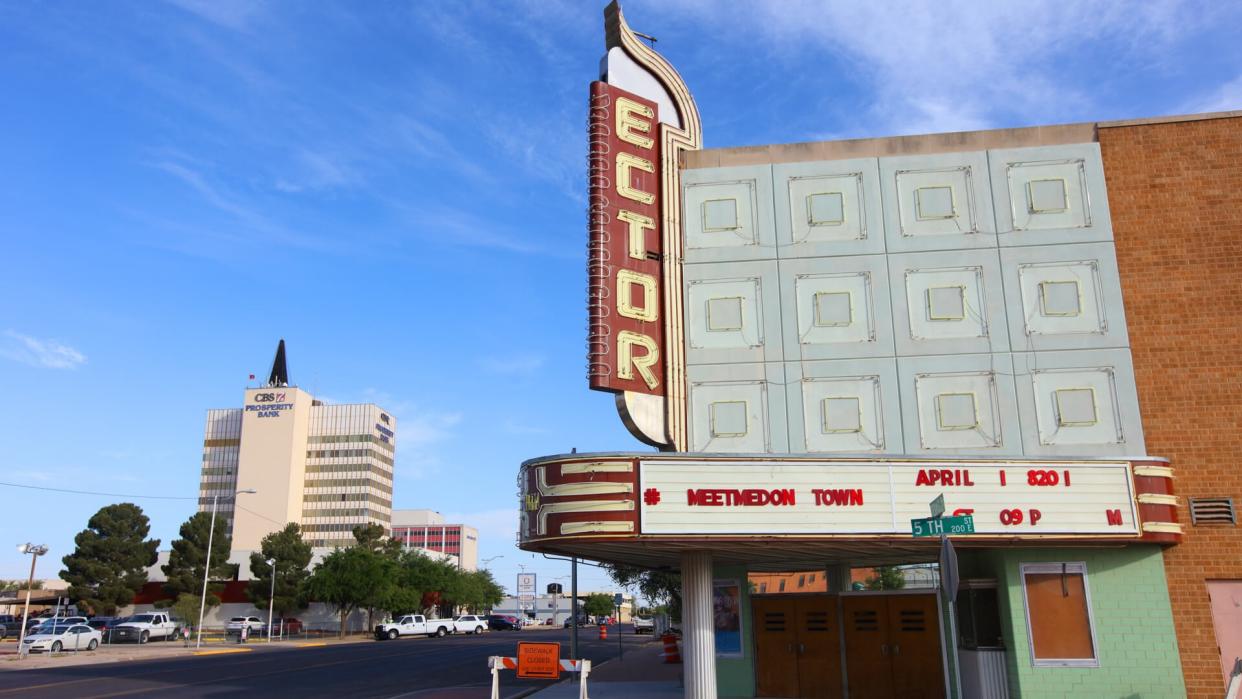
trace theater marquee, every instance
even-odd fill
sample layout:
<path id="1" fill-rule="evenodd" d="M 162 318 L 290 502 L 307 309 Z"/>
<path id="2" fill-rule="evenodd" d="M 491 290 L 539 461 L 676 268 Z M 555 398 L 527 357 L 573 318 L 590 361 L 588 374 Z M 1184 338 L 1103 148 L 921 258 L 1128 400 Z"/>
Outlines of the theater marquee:
<path id="1" fill-rule="evenodd" d="M 564 544 L 601 539 L 638 541 L 732 539 L 739 537 L 874 538 L 909 539 L 910 520 L 928 516 L 928 503 L 943 493 L 948 514 L 971 514 L 975 523 L 974 540 L 1107 539 L 1169 542 L 1177 540 L 1176 500 L 1171 494 L 1172 472 L 1162 460 L 973 460 L 828 458 L 792 455 L 777 458 L 752 455 L 720 456 L 669 454 L 601 454 L 548 457 L 525 462 L 519 479 L 523 501 L 522 546 L 557 541 Z"/>

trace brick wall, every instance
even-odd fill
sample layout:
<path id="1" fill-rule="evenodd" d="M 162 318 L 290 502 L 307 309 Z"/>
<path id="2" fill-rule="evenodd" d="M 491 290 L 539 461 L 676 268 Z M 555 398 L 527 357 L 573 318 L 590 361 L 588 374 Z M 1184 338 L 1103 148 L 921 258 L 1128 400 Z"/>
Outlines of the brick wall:
<path id="1" fill-rule="evenodd" d="M 1171 458 L 1178 497 L 1229 496 L 1242 505 L 1242 118 L 1230 118 L 1101 128 L 1099 133 L 1148 454 Z M 1242 528 L 1216 526 L 1192 527 L 1185 506 L 1179 513 L 1185 532 L 1183 543 L 1163 553 L 1188 695 L 1195 697 L 1219 697 L 1224 689 L 1205 579 L 1242 579 Z"/>

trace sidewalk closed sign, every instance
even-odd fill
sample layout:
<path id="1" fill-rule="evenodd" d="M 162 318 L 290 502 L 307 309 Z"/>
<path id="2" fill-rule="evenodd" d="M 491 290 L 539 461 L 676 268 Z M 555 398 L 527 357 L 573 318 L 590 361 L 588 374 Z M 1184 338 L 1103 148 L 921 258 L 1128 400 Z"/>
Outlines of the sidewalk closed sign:
<path id="1" fill-rule="evenodd" d="M 560 672 L 560 643 L 539 643 L 519 642 L 517 653 L 517 677 L 521 678 L 544 679 L 558 679 Z"/>

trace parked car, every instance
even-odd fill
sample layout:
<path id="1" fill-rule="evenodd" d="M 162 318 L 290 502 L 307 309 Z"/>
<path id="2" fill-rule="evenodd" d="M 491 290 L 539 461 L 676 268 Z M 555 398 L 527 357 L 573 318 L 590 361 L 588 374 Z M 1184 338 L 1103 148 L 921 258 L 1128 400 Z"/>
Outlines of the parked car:
<path id="1" fill-rule="evenodd" d="M 277 618 L 272 621 L 272 636 L 291 635 L 301 634 L 303 631 L 303 624 L 298 618 Z M 265 624 L 261 632 L 265 637 L 267 634 L 267 629 Z"/>
<path id="2" fill-rule="evenodd" d="M 166 641 L 171 641 L 178 638 L 183 624 L 179 620 L 172 617 L 168 612 L 157 611 L 136 614 L 117 624 L 114 628 L 112 635 L 111 642 L 135 641 L 142 644 L 152 640 L 162 639 Z"/>
<path id="3" fill-rule="evenodd" d="M 116 626 L 127 619 L 129 617 L 108 617 L 99 616 L 89 619 L 86 623 L 87 625 L 101 633 L 101 642 L 106 643 L 111 643 L 110 637 Z"/>
<path id="4" fill-rule="evenodd" d="M 84 624 L 50 624 L 37 627 L 36 632 L 27 636 L 23 644 L 24 650 L 28 652 L 49 652 L 56 653 L 66 650 L 86 650 L 93 651 L 100 645 L 101 639 L 99 631 Z"/>
<path id="5" fill-rule="evenodd" d="M 0 615 L 0 628 L 3 628 L 6 635 L 18 636 L 22 627 L 22 617 L 19 615 Z M 0 636 L 1 639 L 5 636 Z"/>
<path id="6" fill-rule="evenodd" d="M 428 619 L 423 615 L 405 615 L 392 622 L 386 622 L 375 625 L 374 633 L 377 640 L 394 640 L 402 636 L 422 635 L 442 637 L 454 632 L 454 621 L 445 619 Z"/>
<path id="7" fill-rule="evenodd" d="M 591 625 L 590 617 L 583 615 L 578 616 L 576 625 L 579 627 L 583 627 Z M 573 617 L 569 617 L 565 621 L 563 625 L 566 628 L 570 628 L 575 625 L 575 621 Z"/>
<path id="8" fill-rule="evenodd" d="M 486 618 L 490 629 L 499 631 L 508 630 L 521 630 L 523 623 L 513 616 L 497 615 L 491 615 Z"/>
<path id="9" fill-rule="evenodd" d="M 654 620 L 651 618 L 647 618 L 638 616 L 634 616 L 632 620 L 635 634 L 646 633 L 654 633 Z"/>
<path id="10" fill-rule="evenodd" d="M 83 616 L 71 616 L 69 617 L 40 617 L 34 628 L 45 626 L 58 625 L 68 626 L 82 624 L 87 624 L 88 620 Z M 30 628 L 26 633 L 31 633 Z"/>
<path id="11" fill-rule="evenodd" d="M 463 615 L 454 619 L 455 632 L 463 632 L 467 634 L 480 634 L 490 630 L 486 616 L 472 615 Z"/>
<path id="12" fill-rule="evenodd" d="M 265 627 L 265 622 L 257 616 L 232 617 L 226 624 L 226 635 L 239 635 L 243 626 L 249 626 L 249 635 L 253 636 L 262 633 Z"/>

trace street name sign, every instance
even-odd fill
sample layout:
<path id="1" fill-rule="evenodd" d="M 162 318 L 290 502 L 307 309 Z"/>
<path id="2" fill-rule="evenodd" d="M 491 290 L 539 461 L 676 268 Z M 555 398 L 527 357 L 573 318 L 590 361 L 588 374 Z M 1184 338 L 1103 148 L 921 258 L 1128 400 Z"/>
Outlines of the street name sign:
<path id="1" fill-rule="evenodd" d="M 969 515 L 964 516 L 940 517 L 917 519 L 911 520 L 912 534 L 915 538 L 947 535 L 970 534 L 975 533 L 973 517 Z"/>

